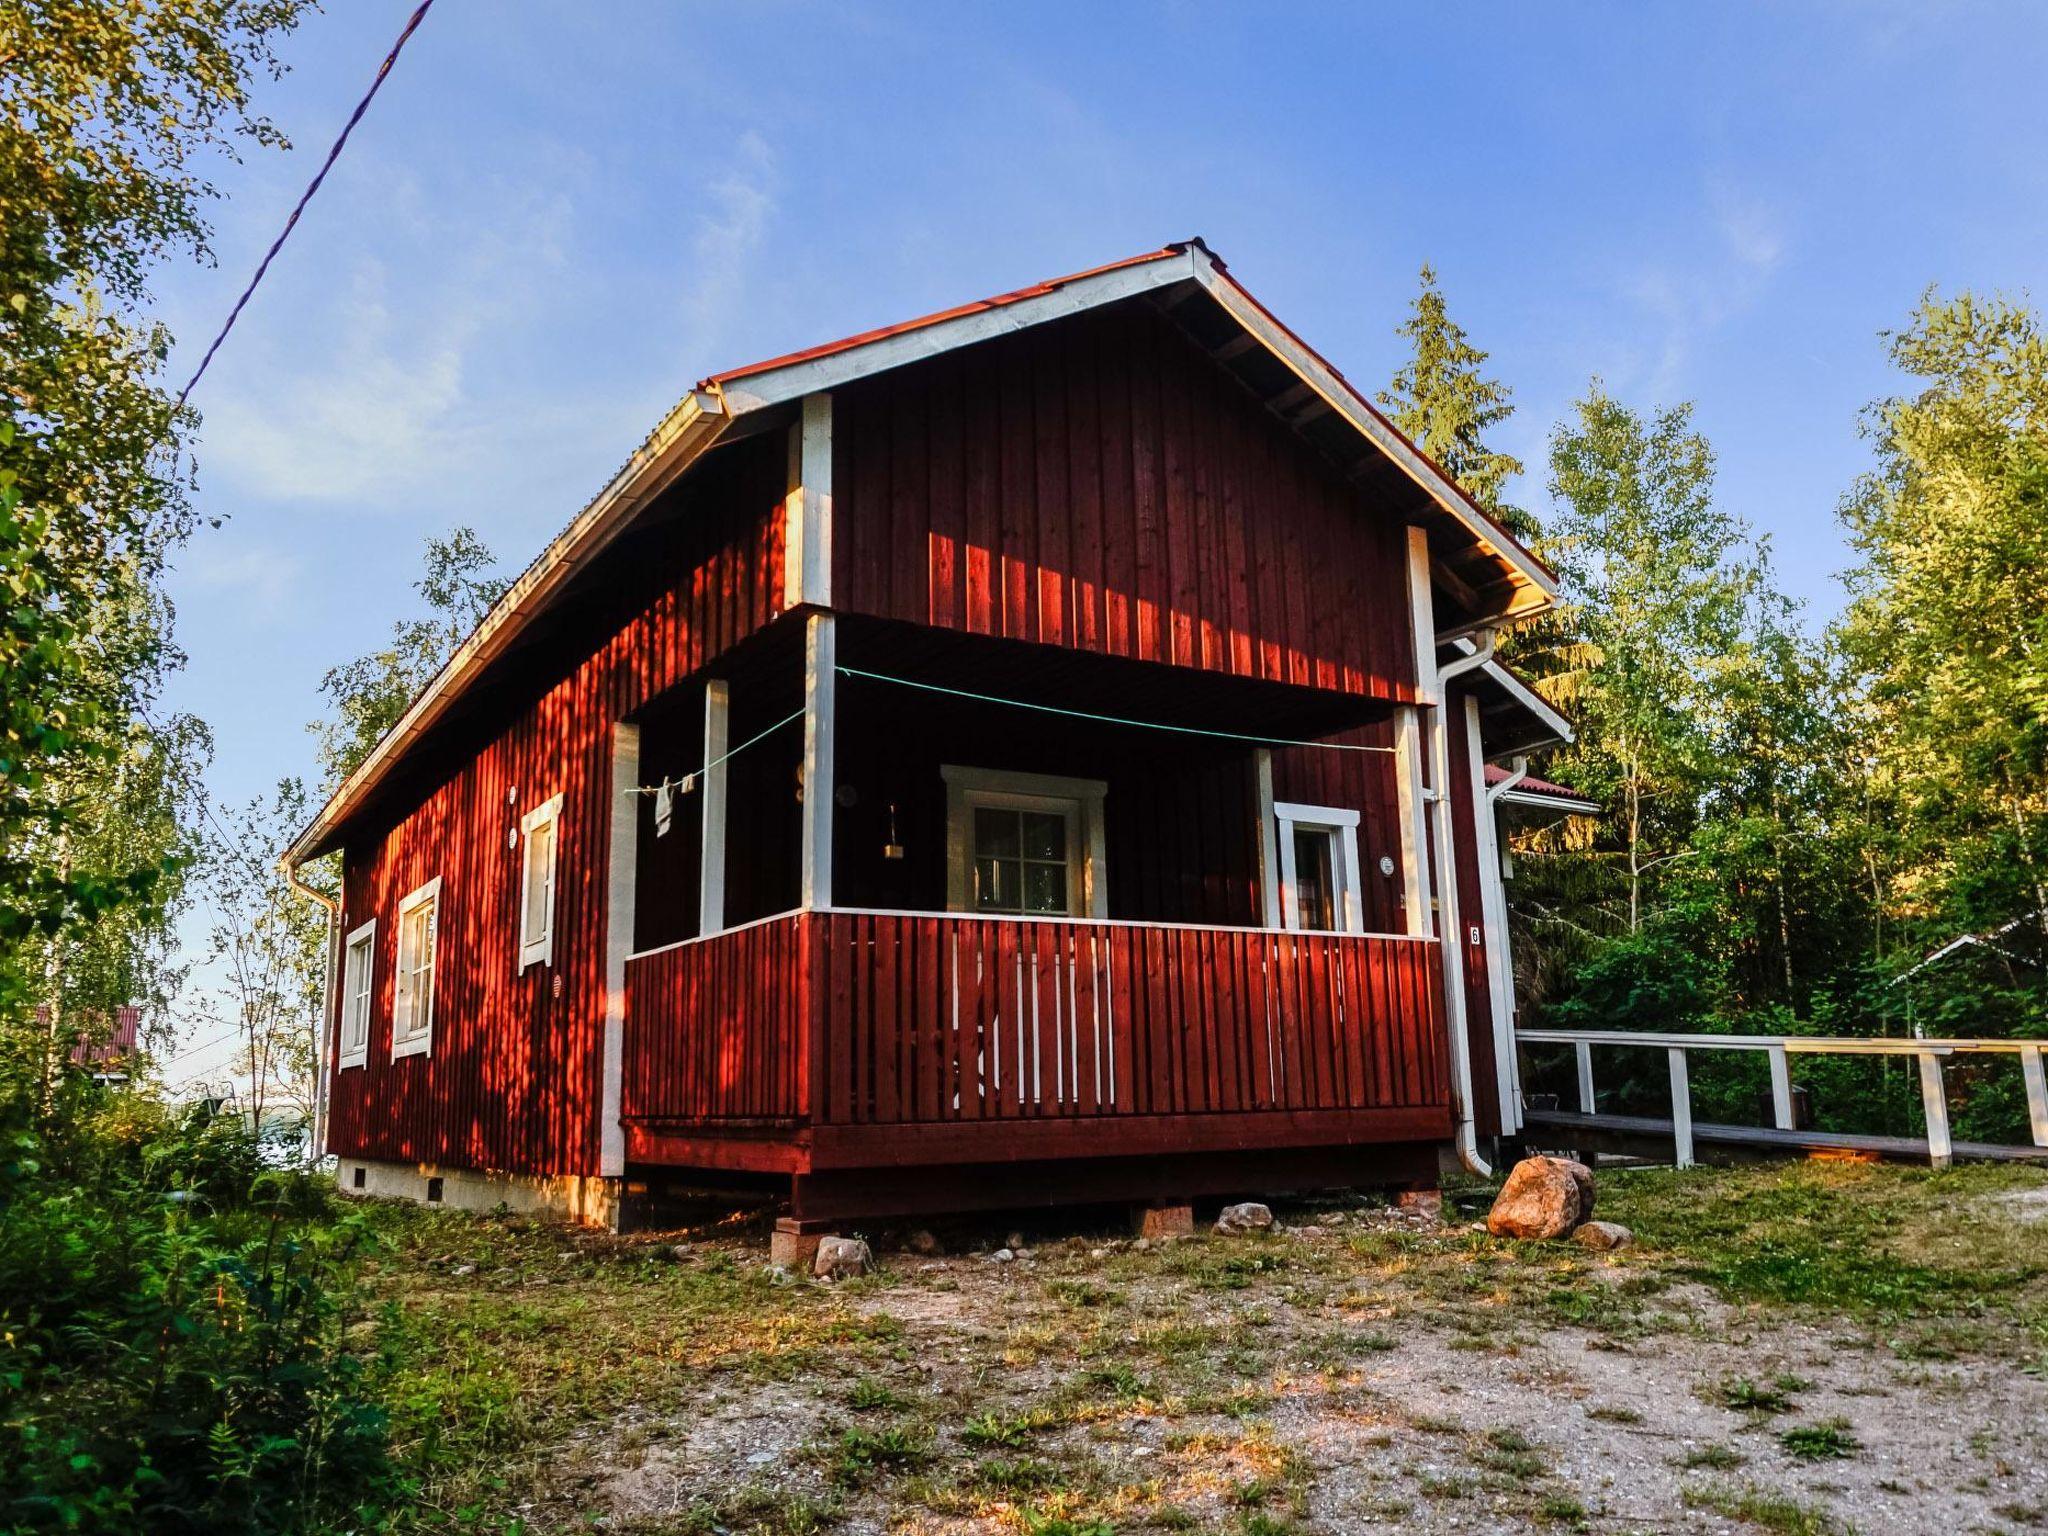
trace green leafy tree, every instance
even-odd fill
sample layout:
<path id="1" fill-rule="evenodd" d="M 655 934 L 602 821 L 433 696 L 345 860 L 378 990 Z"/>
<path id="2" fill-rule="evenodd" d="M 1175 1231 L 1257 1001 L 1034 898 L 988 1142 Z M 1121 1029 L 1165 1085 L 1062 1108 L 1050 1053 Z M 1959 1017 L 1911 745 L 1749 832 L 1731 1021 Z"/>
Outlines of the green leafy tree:
<path id="1" fill-rule="evenodd" d="M 1713 453 L 1683 405 L 1646 418 L 1608 395 L 1597 383 L 1551 437 L 1550 490 L 1554 506 L 1544 547 L 1560 571 L 1565 596 L 1558 628 L 1571 638 L 1570 661 L 1544 678 L 1545 691 L 1575 715 L 1579 740 L 1559 756 L 1560 771 L 1610 806 L 1608 837 L 1621 865 L 1625 927 L 1633 933 L 1643 923 L 1644 879 L 1652 868 L 1685 854 L 1705 787 L 1719 769 L 1709 712 L 1742 637 L 1743 608 L 1758 580 L 1742 524 L 1713 502 Z"/>
<path id="2" fill-rule="evenodd" d="M 426 540 L 424 573 L 414 585 L 425 605 L 426 613 L 394 622 L 389 644 L 327 671 L 319 686 L 328 703 L 328 716 L 310 726 L 316 738 L 318 756 L 328 788 L 335 787 L 362 762 L 503 593 L 506 583 L 490 574 L 496 559 L 471 528 L 459 526 L 446 537 Z"/>
<path id="3" fill-rule="evenodd" d="M 1862 561 L 1850 576 L 1852 601 L 1842 627 L 1845 645 L 1862 673 L 1863 752 L 1897 838 L 1883 895 L 1907 934 L 1918 937 L 1991 927 L 2023 914 L 2040 938 L 2048 938 L 2048 597 L 2048 342 L 2032 309 L 2000 299 L 1928 294 L 1905 329 L 1889 337 L 1893 362 L 1922 385 L 1918 393 L 1879 403 L 1868 415 L 1878 463 L 1846 499 L 1841 513 Z"/>
<path id="4" fill-rule="evenodd" d="M 1519 459 L 1488 447 L 1483 436 L 1513 415 L 1510 389 L 1482 372 L 1490 354 L 1472 344 L 1463 328 L 1451 319 L 1434 270 L 1425 263 L 1420 272 L 1421 287 L 1409 315 L 1397 331 L 1409 344 L 1409 356 L 1379 397 L 1397 428 L 1453 476 L 1477 501 L 1501 517 L 1510 530 L 1525 539 L 1537 531 L 1534 518 L 1502 501 L 1506 481 L 1524 469 Z"/>
<path id="5" fill-rule="evenodd" d="M 0 1063 L 46 1085 L 50 1030 L 33 1025 L 35 1003 L 59 1019 L 63 998 L 48 995 L 80 931 L 123 909 L 161 913 L 176 900 L 177 851 L 139 823 L 124 837 L 102 810 L 142 791 L 151 754 L 181 750 L 179 729 L 151 727 L 146 715 L 174 654 L 158 584 L 165 559 L 194 523 L 178 438 L 192 423 L 160 382 L 169 336 L 137 316 L 149 270 L 169 255 L 205 256 L 203 157 L 241 142 L 278 143 L 274 130 L 247 110 L 250 79 L 277 66 L 271 45 L 297 19 L 299 0 L 115 0 L 100 4 L 0 1 L 0 404 L 0 704 Z"/>

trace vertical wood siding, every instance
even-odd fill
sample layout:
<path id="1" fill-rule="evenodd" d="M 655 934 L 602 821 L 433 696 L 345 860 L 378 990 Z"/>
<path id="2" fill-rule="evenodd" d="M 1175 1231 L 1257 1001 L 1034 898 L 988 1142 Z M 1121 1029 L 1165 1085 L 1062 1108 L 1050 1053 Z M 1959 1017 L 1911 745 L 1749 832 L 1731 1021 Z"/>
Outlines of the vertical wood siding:
<path id="1" fill-rule="evenodd" d="M 774 618 L 781 605 L 784 460 L 779 438 L 722 450 L 669 498 L 612 561 L 612 595 L 582 623 L 514 661 L 494 705 L 494 719 L 510 722 L 460 751 L 459 765 L 378 831 L 352 834 L 344 858 L 345 928 L 378 919 L 373 1016 L 367 1066 L 334 1073 L 328 1145 L 340 1155 L 539 1173 L 595 1173 L 597 1165 L 611 726 Z M 407 893 L 441 876 L 431 1053 L 391 1060 L 391 1033 L 397 904 Z M 521 854 L 506 839 L 522 812 L 561 793 L 553 964 L 517 972 L 516 912 Z"/>
<path id="2" fill-rule="evenodd" d="M 1357 810 L 1361 815 L 1358 844 L 1364 926 L 1368 932 L 1399 933 L 1406 927 L 1396 764 L 1391 753 L 1335 751 L 1310 748 L 1278 748 L 1272 753 L 1275 801 Z M 1391 723 L 1376 723 L 1330 738 L 1346 744 L 1391 747 L 1395 738 Z M 1378 864 L 1382 856 L 1392 857 L 1395 872 L 1383 875 Z"/>
<path id="3" fill-rule="evenodd" d="M 1142 306 L 1119 306 L 967 348 L 850 385 L 835 395 L 835 606 L 940 627 L 1392 699 L 1412 697 L 1402 519 L 1371 504 L 1163 318 Z"/>

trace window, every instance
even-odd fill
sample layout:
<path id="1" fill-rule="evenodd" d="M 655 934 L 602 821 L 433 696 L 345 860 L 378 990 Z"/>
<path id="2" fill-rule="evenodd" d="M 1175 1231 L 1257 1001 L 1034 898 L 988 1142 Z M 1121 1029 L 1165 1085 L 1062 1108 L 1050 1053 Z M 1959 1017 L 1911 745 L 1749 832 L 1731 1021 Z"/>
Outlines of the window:
<path id="1" fill-rule="evenodd" d="M 366 1066 L 368 1050 L 373 993 L 376 922 L 372 919 L 351 932 L 346 938 L 341 1004 L 339 1067 Z"/>
<path id="2" fill-rule="evenodd" d="M 1273 809 L 1279 824 L 1280 883 L 1283 925 L 1289 929 L 1347 932 L 1363 932 L 1357 848 L 1358 811 L 1277 802 Z"/>
<path id="3" fill-rule="evenodd" d="M 946 765 L 942 769 L 948 792 L 949 910 L 1027 916 L 1106 916 L 1102 806 L 1108 786 L 1101 781 Z"/>
<path id="4" fill-rule="evenodd" d="M 521 825 L 524 852 L 522 860 L 518 968 L 521 973 L 532 964 L 551 965 L 558 823 L 562 799 L 559 794 L 523 817 Z"/>
<path id="5" fill-rule="evenodd" d="M 441 882 L 437 877 L 408 895 L 399 906 L 392 1059 L 429 1052 L 431 1043 L 438 898 Z"/>

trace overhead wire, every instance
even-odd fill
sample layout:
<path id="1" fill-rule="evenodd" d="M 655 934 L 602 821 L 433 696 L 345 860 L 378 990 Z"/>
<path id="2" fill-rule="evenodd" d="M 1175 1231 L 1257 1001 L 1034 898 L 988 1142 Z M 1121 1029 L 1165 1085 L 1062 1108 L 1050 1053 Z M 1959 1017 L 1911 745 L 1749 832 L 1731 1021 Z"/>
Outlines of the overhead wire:
<path id="1" fill-rule="evenodd" d="M 293 208 L 282 229 L 268 249 L 191 377 L 177 395 L 176 408 L 182 409 L 297 224 L 304 211 L 338 159 L 351 134 L 363 116 L 406 45 L 433 4 L 433 0 L 421 0 L 380 65 L 370 85 L 353 110 L 320 167 Z"/>

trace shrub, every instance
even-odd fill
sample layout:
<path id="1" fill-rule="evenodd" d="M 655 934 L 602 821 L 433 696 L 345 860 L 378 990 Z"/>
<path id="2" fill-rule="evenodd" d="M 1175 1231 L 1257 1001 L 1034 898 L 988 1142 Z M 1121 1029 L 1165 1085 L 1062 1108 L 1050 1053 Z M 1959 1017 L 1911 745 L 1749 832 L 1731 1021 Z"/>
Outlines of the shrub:
<path id="1" fill-rule="evenodd" d="M 313 1529 L 379 1495 L 390 1479 L 384 1422 L 343 1343 L 357 1254 L 368 1233 L 357 1217 L 328 1211 L 324 1187 L 300 1172 L 267 1168 L 239 1120 L 176 1114 L 142 1096 L 76 1090 L 36 1124 L 16 1097 L 0 1114 L 0 1387 L 0 1530 L 276 1532 Z"/>

